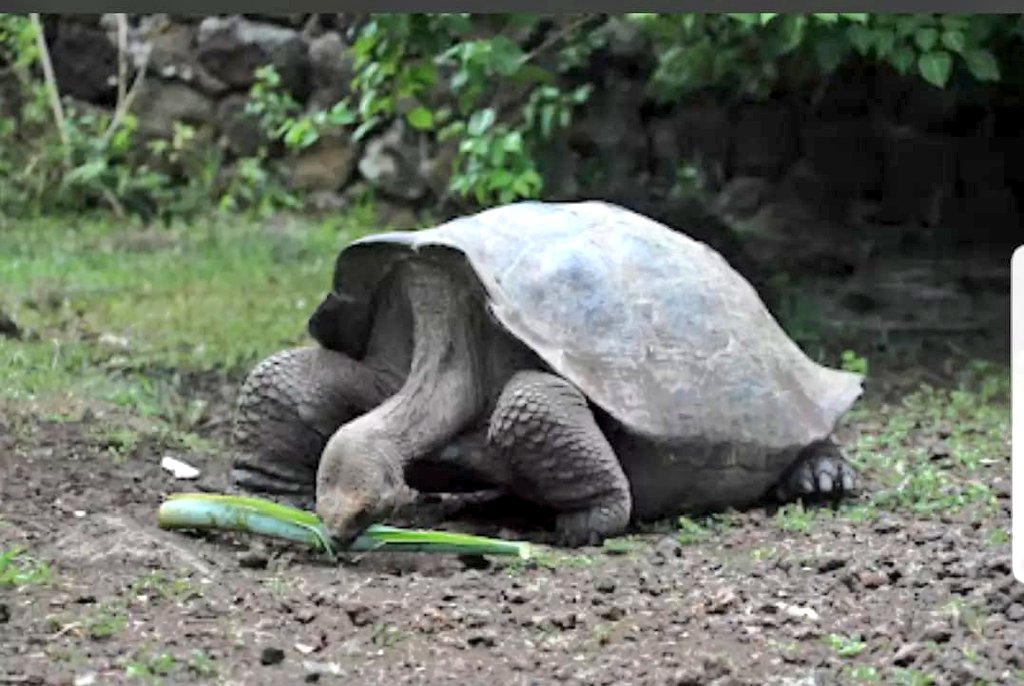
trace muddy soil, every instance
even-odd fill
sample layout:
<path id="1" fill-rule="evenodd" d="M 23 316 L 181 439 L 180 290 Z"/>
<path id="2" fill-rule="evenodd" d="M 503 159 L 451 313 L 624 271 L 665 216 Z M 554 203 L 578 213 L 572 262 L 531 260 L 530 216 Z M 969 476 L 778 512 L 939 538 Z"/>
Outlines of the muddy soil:
<path id="1" fill-rule="evenodd" d="M 656 527 L 610 548 L 580 549 L 531 565 L 430 556 L 365 555 L 336 566 L 294 547 L 228 535 L 194 536 L 157 530 L 154 513 L 167 492 L 223 488 L 226 464 L 223 455 L 188 455 L 204 473 L 198 484 L 174 481 L 157 463 L 168 450 L 157 441 L 139 446 L 128 459 L 114 459 L 96 437 L 94 416 L 78 422 L 30 421 L 0 429 L 0 550 L 19 544 L 50 565 L 49 583 L 0 587 L 0 684 L 224 683 L 229 684 L 343 683 L 350 684 L 785 684 L 880 683 L 934 684 L 1017 683 L 1024 666 L 1024 586 L 1012 579 L 1009 543 L 988 541 L 984 532 L 1009 522 L 1009 459 L 995 460 L 986 477 L 998 498 L 998 522 L 953 515 L 926 519 L 891 513 L 864 523 L 837 516 L 816 519 L 809 531 L 785 531 L 766 509 L 738 513 L 732 524 L 709 538 L 684 544 L 673 526 Z"/>

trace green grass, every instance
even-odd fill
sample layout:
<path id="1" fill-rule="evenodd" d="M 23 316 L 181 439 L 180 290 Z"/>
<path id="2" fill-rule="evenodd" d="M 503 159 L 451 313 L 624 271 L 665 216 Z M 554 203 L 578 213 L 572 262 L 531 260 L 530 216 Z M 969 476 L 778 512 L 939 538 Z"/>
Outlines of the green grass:
<path id="1" fill-rule="evenodd" d="M 861 640 L 860 636 L 846 636 L 835 634 L 830 634 L 826 640 L 829 645 L 840 658 L 851 658 L 857 656 L 867 648 L 867 644 Z"/>
<path id="2" fill-rule="evenodd" d="M 32 585 L 49 583 L 51 577 L 51 571 L 48 564 L 27 554 L 24 548 L 17 546 L 0 551 L 0 588 L 9 587 L 20 588 Z"/>
<path id="3" fill-rule="evenodd" d="M 87 410 L 106 405 L 149 421 L 145 427 L 119 427 L 99 437 L 117 458 L 130 455 L 138 442 L 150 435 L 192 450 L 202 444 L 194 430 L 206 407 L 187 382 L 191 373 L 214 370 L 237 378 L 262 357 L 278 349 L 307 341 L 304 324 L 328 288 L 337 251 L 345 244 L 377 228 L 365 209 L 319 222 L 281 220 L 263 225 L 214 219 L 193 225 L 156 228 L 117 225 L 102 219 L 0 223 L 0 307 L 28 334 L 20 340 L 0 339 L 0 414 L 28 414 L 54 421 L 76 420 Z"/>
<path id="4" fill-rule="evenodd" d="M 729 512 L 713 514 L 694 518 L 686 516 L 681 516 L 677 519 L 679 530 L 677 538 L 681 545 L 691 545 L 719 537 L 729 528 L 735 525 L 738 520 L 734 513 Z"/>
<path id="5" fill-rule="evenodd" d="M 37 343 L 0 342 L 0 358 L 15 382 L 5 386 L 5 393 L 33 392 L 64 384 L 59 372 L 80 370 L 84 364 L 98 360 L 123 361 L 125 346 L 134 366 L 149 365 L 186 368 L 231 367 L 246 364 L 275 346 L 301 338 L 304 321 L 329 284 L 333 262 L 339 247 L 370 229 L 356 216 L 283 228 L 216 222 L 164 229 L 121 228 L 99 220 L 69 226 L 52 221 L 15 225 L 0 232 L 0 282 L 6 285 L 2 304 L 21 326 L 41 336 Z M 140 236 L 146 236 L 150 244 L 140 248 Z"/>
<path id="6" fill-rule="evenodd" d="M 975 364 L 966 369 L 958 388 L 938 389 L 925 386 L 891 406 L 858 409 L 851 418 L 860 434 L 848 454 L 860 472 L 872 480 L 866 502 L 845 512 L 854 519 L 869 518 L 880 510 L 908 510 L 925 517 L 968 510 L 976 516 L 988 517 L 995 511 L 996 499 L 989 485 L 993 468 L 1004 468 L 1010 459 L 1009 375 L 1006 369 L 983 364 Z"/>

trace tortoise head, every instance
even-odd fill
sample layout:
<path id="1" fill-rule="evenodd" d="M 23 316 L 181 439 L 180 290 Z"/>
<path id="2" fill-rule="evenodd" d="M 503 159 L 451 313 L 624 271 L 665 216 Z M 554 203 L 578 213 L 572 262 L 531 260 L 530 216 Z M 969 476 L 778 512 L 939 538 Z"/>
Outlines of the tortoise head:
<path id="1" fill-rule="evenodd" d="M 316 512 L 330 535 L 342 545 L 351 544 L 368 525 L 386 518 L 407 501 L 411 493 L 405 482 L 401 463 L 387 446 L 377 445 L 372 441 L 349 440 L 353 431 L 347 426 L 338 430 L 332 437 L 323 451 L 317 472 L 316 495 Z"/>
<path id="2" fill-rule="evenodd" d="M 364 354 L 372 317 L 368 305 L 357 301 L 349 296 L 339 294 L 332 291 L 327 294 L 310 317 L 307 324 L 308 333 L 325 348 L 341 352 L 356 359 L 361 359 Z"/>

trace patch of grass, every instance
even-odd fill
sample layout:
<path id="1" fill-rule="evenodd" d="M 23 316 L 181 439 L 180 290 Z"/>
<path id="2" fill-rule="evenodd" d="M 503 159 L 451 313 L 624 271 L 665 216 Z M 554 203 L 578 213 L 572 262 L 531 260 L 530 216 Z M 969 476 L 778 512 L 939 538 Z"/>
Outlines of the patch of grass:
<path id="1" fill-rule="evenodd" d="M 1009 532 L 1001 528 L 993 528 L 995 529 L 990 529 L 986 535 L 986 541 L 989 546 L 1000 546 L 1009 545 L 1011 542 L 1011 537 Z"/>
<path id="2" fill-rule="evenodd" d="M 830 634 L 826 639 L 831 648 L 840 658 L 851 658 L 857 656 L 867 647 L 866 643 L 862 641 L 860 635 L 852 636 L 846 636 L 835 634 Z"/>
<path id="3" fill-rule="evenodd" d="M 977 362 L 966 369 L 958 386 L 951 389 L 940 389 L 924 386 L 895 405 L 886 405 L 879 408 L 859 408 L 852 419 L 861 433 L 849 451 L 849 458 L 871 485 L 867 493 L 867 502 L 843 509 L 845 517 L 868 518 L 877 510 L 905 510 L 924 516 L 969 510 L 983 517 L 990 516 L 997 506 L 996 498 L 989 485 L 992 468 L 1005 467 L 1010 458 L 1009 373 L 1003 368 Z"/>
<path id="4" fill-rule="evenodd" d="M 921 670 L 913 669 L 898 669 L 893 672 L 894 681 L 892 682 L 901 686 L 930 686 L 935 683 L 935 677 Z"/>
<path id="5" fill-rule="evenodd" d="M 534 546 L 532 556 L 526 559 L 509 558 L 508 560 L 498 560 L 497 563 L 503 566 L 506 572 L 510 575 L 515 576 L 527 570 L 538 569 L 556 570 L 566 568 L 585 568 L 594 566 L 597 562 L 593 556 L 563 551 L 558 549 L 541 546 Z"/>
<path id="6" fill-rule="evenodd" d="M 137 679 L 149 683 L 159 683 L 159 677 L 169 675 L 179 664 L 177 659 L 167 651 L 154 654 L 149 654 L 141 652 L 136 654 L 124 664 L 125 675 L 130 679 Z"/>
<path id="7" fill-rule="evenodd" d="M 213 449 L 199 434 L 208 411 L 191 380 L 209 370 L 234 379 L 249 369 L 257 360 L 278 349 L 307 342 L 305 322 L 330 284 L 336 252 L 351 240 L 384 227 L 374 225 L 371 212 L 360 210 L 319 222 L 282 220 L 261 225 L 219 218 L 193 224 L 156 228 L 118 225 L 108 219 L 43 220 L 5 223 L 0 235 L 0 309 L 12 317 L 27 334 L 19 341 L 0 337 L 0 413 L 19 440 L 29 441 L 40 416 L 59 422 L 79 421 L 90 413 L 111 411 L 114 416 L 91 436 L 116 459 L 130 458 L 145 440 L 193 452 Z M 123 421 L 124 414 L 133 415 L 131 425 Z"/>
<path id="8" fill-rule="evenodd" d="M 382 622 L 374 625 L 370 638 L 370 642 L 375 646 L 382 648 L 394 646 L 407 638 L 407 634 L 400 629 L 387 623 Z"/>
<path id="9" fill-rule="evenodd" d="M 217 675 L 217 667 L 212 657 L 205 650 L 193 650 L 188 659 L 187 664 L 190 671 L 200 677 L 212 677 Z"/>
<path id="10" fill-rule="evenodd" d="M 949 615 L 951 623 L 955 626 L 961 626 L 968 632 L 979 638 L 983 638 L 986 621 L 986 614 L 981 610 L 969 604 L 963 598 L 953 598 L 943 609 L 945 614 Z"/>
<path id="11" fill-rule="evenodd" d="M 808 534 L 813 528 L 815 520 L 819 513 L 824 511 L 820 508 L 808 508 L 801 502 L 797 501 L 780 506 L 774 516 L 774 521 L 783 531 Z"/>
<path id="12" fill-rule="evenodd" d="M 718 513 L 696 518 L 682 516 L 678 517 L 678 539 L 681 545 L 689 545 L 708 540 L 723 533 L 727 529 L 735 525 L 738 520 L 733 513 Z"/>
<path id="13" fill-rule="evenodd" d="M 106 451 L 111 457 L 118 461 L 127 459 L 133 455 L 141 442 L 143 437 L 139 431 L 131 427 L 125 426 L 104 426 L 94 432 L 93 437 Z"/>
<path id="14" fill-rule="evenodd" d="M 115 604 L 103 604 L 82 620 L 81 625 L 87 635 L 92 639 L 100 640 L 111 637 L 127 624 L 127 614 L 124 608 Z"/>
<path id="15" fill-rule="evenodd" d="M 642 540 L 629 536 L 625 536 L 614 538 L 606 539 L 602 545 L 604 552 L 611 555 L 632 555 L 643 549 L 647 545 Z"/>
<path id="16" fill-rule="evenodd" d="M 0 373 L 6 379 L 0 397 L 24 398 L 50 392 L 103 390 L 127 403 L 153 402 L 153 389 L 130 374 L 111 384 L 108 371 L 140 371 L 151 368 L 240 369 L 271 351 L 303 339 L 305 320 L 329 285 L 334 259 L 339 247 L 377 226 L 358 224 L 366 218 L 341 216 L 324 222 L 297 224 L 281 228 L 213 220 L 195 225 L 162 229 L 122 228 L 104 220 L 85 220 L 73 226 L 53 219 L 8 226 L 0 235 L 0 282 L 4 284 L 2 307 L 31 335 L 25 342 L 0 339 Z"/>
<path id="17" fill-rule="evenodd" d="M 51 571 L 48 564 L 27 554 L 24 548 L 15 546 L 0 552 L 0 588 L 7 587 L 23 588 L 27 586 L 48 583 L 51 579 Z"/>
<path id="18" fill-rule="evenodd" d="M 195 593 L 192 583 L 187 577 L 175 576 L 159 570 L 155 570 L 135 580 L 129 588 L 129 593 L 133 598 L 141 595 L 154 596 L 164 600 L 176 600 Z"/>
<path id="19" fill-rule="evenodd" d="M 881 678 L 876 668 L 868 665 L 847 665 L 843 667 L 842 673 L 856 683 L 876 683 L 880 682 Z"/>

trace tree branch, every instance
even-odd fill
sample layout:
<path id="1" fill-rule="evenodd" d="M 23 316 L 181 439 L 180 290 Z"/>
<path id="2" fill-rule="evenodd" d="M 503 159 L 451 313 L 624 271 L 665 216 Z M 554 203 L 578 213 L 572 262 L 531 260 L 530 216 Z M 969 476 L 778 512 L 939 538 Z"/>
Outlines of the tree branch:
<path id="1" fill-rule="evenodd" d="M 42 67 L 47 94 L 53 115 L 64 150 L 66 157 L 69 153 L 67 132 L 65 125 L 65 119 L 57 82 L 55 76 L 39 13 L 30 13 L 30 19 L 35 30 L 40 62 Z"/>

